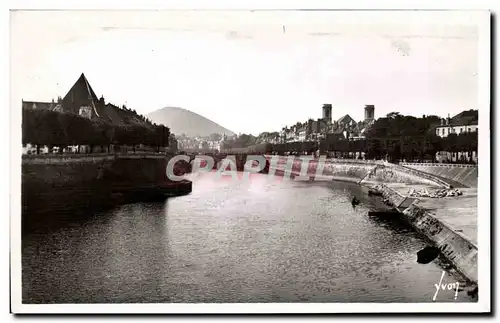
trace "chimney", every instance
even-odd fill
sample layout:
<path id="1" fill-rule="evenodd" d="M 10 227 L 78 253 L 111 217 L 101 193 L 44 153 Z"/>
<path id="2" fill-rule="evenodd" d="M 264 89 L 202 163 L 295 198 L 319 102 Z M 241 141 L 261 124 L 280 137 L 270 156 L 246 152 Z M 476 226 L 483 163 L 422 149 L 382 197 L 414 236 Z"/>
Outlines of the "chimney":
<path id="1" fill-rule="evenodd" d="M 449 116 L 447 119 L 446 117 L 446 125 L 449 125 L 450 120 Z"/>
<path id="2" fill-rule="evenodd" d="M 441 118 L 441 125 L 442 127 L 445 123 L 445 119 L 443 118 Z"/>

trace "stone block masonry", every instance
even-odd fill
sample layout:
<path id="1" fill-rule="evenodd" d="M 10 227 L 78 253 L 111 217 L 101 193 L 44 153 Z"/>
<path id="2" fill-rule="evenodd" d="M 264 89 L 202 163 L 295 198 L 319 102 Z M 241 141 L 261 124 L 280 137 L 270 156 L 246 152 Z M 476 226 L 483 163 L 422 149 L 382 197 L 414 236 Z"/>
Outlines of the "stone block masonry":
<path id="1" fill-rule="evenodd" d="M 416 205 L 412 205 L 403 212 L 403 213 L 416 230 L 424 235 L 430 240 L 440 249 L 442 254 L 468 279 L 472 282 L 477 284 L 478 280 L 477 265 L 478 249 L 467 237 L 453 230 L 448 226 L 431 215 L 427 210 Z"/>
<path id="2" fill-rule="evenodd" d="M 454 186 L 473 187 L 477 187 L 478 171 L 477 165 L 444 164 L 401 163 L 401 165 L 410 169 L 414 169 L 434 175 L 453 182 Z M 459 183 L 460 185 L 454 184 Z"/>
<path id="3" fill-rule="evenodd" d="M 44 216 L 52 216 L 56 213 L 62 212 L 67 214 L 76 211 L 112 206 L 137 199 L 163 198 L 167 195 L 179 195 L 189 193 L 191 189 L 191 182 L 187 181 L 175 182 L 170 181 L 166 175 L 166 167 L 169 157 L 160 155 L 149 156 L 135 155 L 128 156 L 110 155 L 102 156 L 85 156 L 79 157 L 53 156 L 30 158 L 23 159 L 21 169 L 22 177 L 21 184 L 22 218 L 40 217 L 40 221 L 45 221 Z"/>
<path id="4" fill-rule="evenodd" d="M 447 224 L 433 216 L 428 210 L 418 205 L 418 200 L 402 210 L 402 214 L 415 230 L 420 233 L 432 242 L 463 276 L 473 283 L 477 284 L 478 280 L 477 265 L 477 260 L 478 250 L 476 245 L 472 242 L 470 238 L 454 230 Z M 378 188 L 382 193 L 384 197 L 390 200 L 393 204 L 398 205 L 404 196 L 386 185 L 380 185 Z"/>
<path id="5" fill-rule="evenodd" d="M 396 165 L 379 161 L 365 160 L 331 159 L 325 159 L 322 174 L 315 174 L 320 160 L 316 159 L 306 160 L 308 162 L 307 173 L 310 176 L 320 175 L 324 177 L 328 177 L 332 180 L 346 181 L 361 184 L 397 183 L 416 184 L 421 184 L 436 187 L 448 187 L 448 185 L 440 179 L 428 174 Z M 291 170 L 291 174 L 296 176 L 300 173 L 304 161 L 299 157 L 266 156 L 271 162 L 271 167 L 275 166 L 277 170 L 284 171 L 289 163 L 288 158 L 293 158 Z M 271 160 L 276 157 L 278 161 L 274 163 Z"/>

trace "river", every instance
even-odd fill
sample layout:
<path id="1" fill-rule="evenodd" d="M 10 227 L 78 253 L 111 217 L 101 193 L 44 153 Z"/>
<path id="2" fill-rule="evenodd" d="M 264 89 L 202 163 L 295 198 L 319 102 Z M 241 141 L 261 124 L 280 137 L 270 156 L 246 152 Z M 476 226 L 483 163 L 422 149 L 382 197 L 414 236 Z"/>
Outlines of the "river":
<path id="1" fill-rule="evenodd" d="M 254 175 L 250 181 L 232 181 L 230 177 L 216 179 L 214 173 L 193 175 L 193 192 L 188 195 L 169 199 L 161 203 L 140 203 L 123 205 L 107 211 L 81 216 L 74 215 L 46 226 L 40 225 L 40 230 L 23 234 L 23 303 L 186 302 L 431 302 L 446 264 L 439 261 L 423 264 L 416 263 L 416 253 L 427 244 L 422 238 L 401 222 L 368 216 L 368 211 L 383 207 L 379 200 L 362 193 L 358 185 L 339 182 L 309 182 L 285 181 L 263 175 Z M 455 300 L 455 290 L 439 291 L 437 302 L 472 301 L 463 290 Z M 453 271 L 447 270 L 442 283 L 458 282 L 465 287 L 465 283 Z M 353 195 L 362 202 L 354 209 L 350 202 Z"/>

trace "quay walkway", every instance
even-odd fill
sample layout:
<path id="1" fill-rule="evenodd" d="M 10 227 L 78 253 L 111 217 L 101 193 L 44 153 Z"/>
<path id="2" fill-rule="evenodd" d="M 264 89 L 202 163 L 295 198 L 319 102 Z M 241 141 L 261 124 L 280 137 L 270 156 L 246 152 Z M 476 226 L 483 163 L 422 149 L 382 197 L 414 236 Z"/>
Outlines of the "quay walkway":
<path id="1" fill-rule="evenodd" d="M 477 239 L 478 235 L 477 228 L 477 220 L 478 214 L 477 207 L 478 203 L 477 194 L 477 188 L 460 188 L 463 194 L 462 196 L 440 198 L 418 197 L 415 204 L 427 210 L 432 216 L 441 221 L 453 230 L 458 233 L 477 246 Z M 433 188 L 423 185 L 408 185 L 396 183 L 387 183 L 386 185 L 402 195 L 407 196 L 411 188 L 417 190 L 425 188 L 432 190 Z"/>

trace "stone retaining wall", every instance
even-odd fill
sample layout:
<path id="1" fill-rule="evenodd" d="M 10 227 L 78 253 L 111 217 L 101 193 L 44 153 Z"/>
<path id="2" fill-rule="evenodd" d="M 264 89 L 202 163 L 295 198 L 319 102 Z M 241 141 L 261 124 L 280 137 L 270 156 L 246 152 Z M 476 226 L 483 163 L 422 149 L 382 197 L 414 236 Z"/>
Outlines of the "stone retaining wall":
<path id="1" fill-rule="evenodd" d="M 417 231 L 423 235 L 431 241 L 440 249 L 442 254 L 454 265 L 456 269 L 472 282 L 477 284 L 478 279 L 477 266 L 477 259 L 478 251 L 476 246 L 468 239 L 431 215 L 427 210 L 414 203 L 404 210 L 402 214 L 405 218 L 413 227 Z M 379 188 L 385 198 L 388 198 L 394 205 L 399 205 L 406 198 L 389 187 L 382 184 Z"/>
<path id="2" fill-rule="evenodd" d="M 461 234 L 453 230 L 442 222 L 435 218 L 424 209 L 414 204 L 404 211 L 403 213 L 416 230 L 427 237 L 440 249 L 442 254 L 468 279 L 474 283 L 478 282 L 477 264 L 478 250 L 474 244 Z"/>
<path id="3" fill-rule="evenodd" d="M 449 187 L 446 183 L 434 176 L 401 166 L 381 161 L 363 160 L 333 159 L 325 159 L 325 164 L 321 176 L 329 176 L 334 180 L 345 180 L 358 183 L 365 181 L 373 183 L 385 183 L 390 182 L 394 183 L 417 184 L 421 184 L 438 187 Z M 303 162 L 301 158 L 292 156 L 285 157 L 279 156 L 267 156 L 269 159 L 278 158 L 277 168 L 283 171 L 289 157 L 293 159 L 292 173 L 295 175 L 299 174 Z M 316 174 L 317 165 L 318 159 L 313 159 L 309 163 L 307 174 L 311 175 Z"/>
<path id="4" fill-rule="evenodd" d="M 383 197 L 391 202 L 394 207 L 397 207 L 407 198 L 396 191 L 387 186 L 382 184 L 383 185 L 378 185 L 378 189 L 382 194 Z"/>
<path id="5" fill-rule="evenodd" d="M 412 169 L 429 174 L 433 175 L 459 183 L 466 187 L 477 187 L 478 169 L 477 165 L 465 165 L 457 164 L 459 165 L 449 164 L 434 164 L 402 163 L 403 166 L 408 169 Z"/>
<path id="6" fill-rule="evenodd" d="M 146 158 L 139 155 L 125 156 L 110 156 L 91 156 L 67 159 L 63 156 L 39 159 L 37 158 L 23 159 L 21 169 L 21 194 L 23 215 L 37 215 L 42 212 L 49 212 L 57 210 L 81 209 L 87 206 L 96 207 L 112 202 L 112 195 L 117 192 L 122 193 L 126 191 L 143 189 L 153 193 L 156 186 L 159 191 L 167 190 L 171 182 L 166 175 L 166 166 L 169 159 L 165 156 L 150 156 Z"/>
<path id="7" fill-rule="evenodd" d="M 416 169 L 402 166 L 395 164 L 390 164 L 393 169 L 398 170 L 402 172 L 407 174 L 411 174 L 418 177 L 426 179 L 434 183 L 443 188 L 450 188 L 450 184 L 444 181 L 438 177 L 426 172 Z"/>

